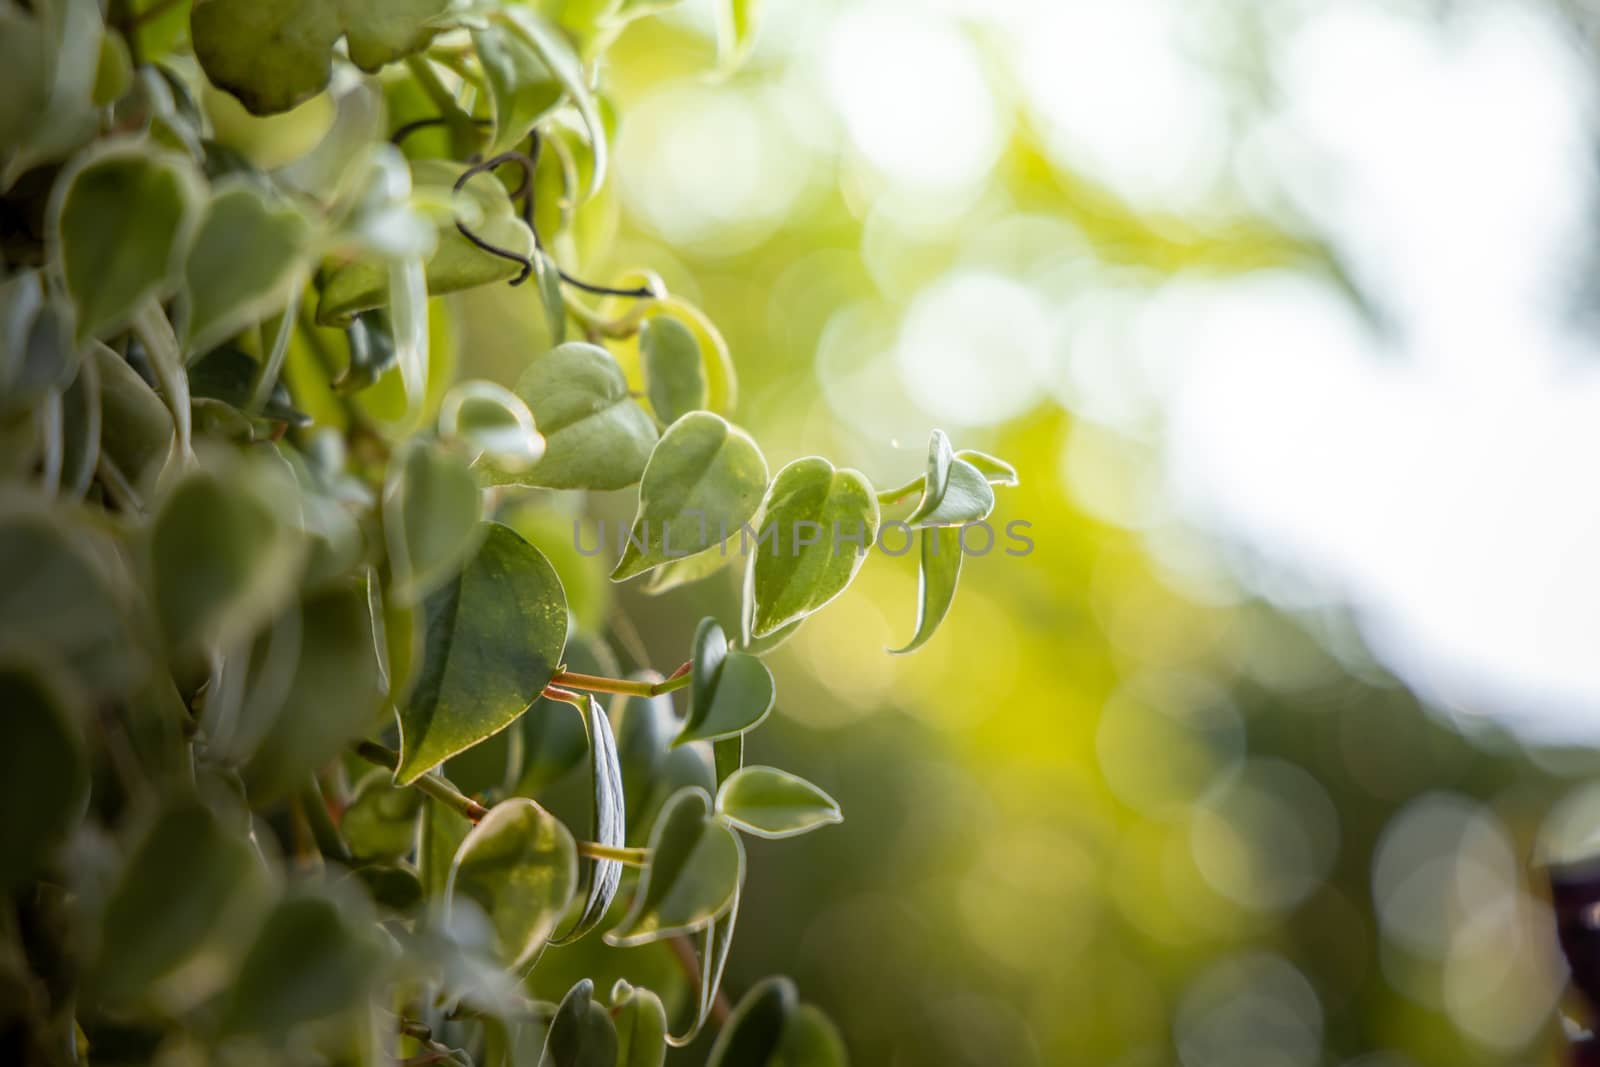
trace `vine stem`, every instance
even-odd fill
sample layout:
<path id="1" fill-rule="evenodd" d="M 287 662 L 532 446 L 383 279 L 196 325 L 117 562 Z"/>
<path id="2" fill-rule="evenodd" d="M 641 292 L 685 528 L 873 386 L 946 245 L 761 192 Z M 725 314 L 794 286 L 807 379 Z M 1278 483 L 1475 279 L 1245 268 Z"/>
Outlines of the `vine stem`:
<path id="1" fill-rule="evenodd" d="M 926 475 L 917 478 L 906 484 L 894 489 L 882 491 L 875 494 L 880 505 L 891 505 L 914 492 L 922 490 L 926 483 Z"/>
<path id="2" fill-rule="evenodd" d="M 424 774 L 410 784 L 418 790 L 443 803 L 475 824 L 488 815 L 490 809 L 462 793 L 444 779 L 432 774 Z M 636 847 L 615 847 L 584 840 L 576 840 L 577 854 L 591 859 L 616 861 L 626 865 L 642 867 L 648 863 L 649 849 Z M 399 765 L 399 755 L 395 751 L 375 742 L 364 740 L 357 743 L 354 750 L 360 757 L 376 765 L 392 771 Z"/>
<path id="3" fill-rule="evenodd" d="M 668 677 L 658 682 L 649 682 L 638 680 L 617 679 L 566 671 L 559 672 L 552 678 L 551 685 L 561 689 L 566 688 L 595 692 L 601 692 L 646 697 L 652 697 L 675 691 L 689 685 L 692 680 L 691 663 L 686 661 Z M 559 693 L 553 695 L 553 699 L 567 699 L 566 695 Z"/>

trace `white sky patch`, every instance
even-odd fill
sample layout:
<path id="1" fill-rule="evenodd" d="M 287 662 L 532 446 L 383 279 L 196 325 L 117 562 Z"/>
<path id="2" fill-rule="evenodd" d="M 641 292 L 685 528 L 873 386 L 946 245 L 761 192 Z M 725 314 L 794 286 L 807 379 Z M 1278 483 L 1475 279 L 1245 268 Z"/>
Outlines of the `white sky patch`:
<path id="1" fill-rule="evenodd" d="M 1600 738 L 1600 498 L 1593 472 L 1600 449 L 1600 365 L 1593 342 L 1563 315 L 1589 234 L 1593 174 L 1585 151 L 1590 78 L 1556 33 L 1519 8 L 1493 7 L 1441 37 L 1373 6 L 1340 5 L 1309 24 L 1291 55 L 1290 105 L 1277 136 L 1296 139 L 1318 165 L 1291 179 L 1395 319 L 1393 341 L 1379 340 L 1333 288 L 1304 278 L 1265 275 L 1227 283 L 1174 282 L 1151 304 L 1155 338 L 1187 338 L 1172 358 L 1146 361 L 1168 367 L 1168 473 L 1187 513 L 1320 581 L 1331 578 L 1351 601 L 1377 654 L 1426 694 L 1466 711 L 1493 712 L 1543 736 Z"/>
<path id="2" fill-rule="evenodd" d="M 986 177 L 1003 149 L 1003 132 L 996 102 L 983 71 L 977 49 L 958 27 L 927 10 L 893 4 L 842 11 L 825 41 L 824 73 L 827 91 L 857 154 L 893 183 L 935 191 L 948 191 L 974 187 Z"/>
<path id="3" fill-rule="evenodd" d="M 920 291 L 907 312 L 894 351 L 907 393 L 924 410 L 948 426 L 980 426 L 1001 422 L 1026 412 L 1039 401 L 1039 364 L 1049 351 L 1050 325 L 1041 301 L 1031 288 L 1002 276 L 984 272 L 961 272 L 948 275 Z"/>
<path id="4" fill-rule="evenodd" d="M 1039 124 L 1047 151 L 1058 164 L 1104 181 L 1113 191 L 1145 209 L 1203 207 L 1214 193 L 1227 140 L 1225 103 L 1214 74 L 1200 67 L 1186 49 L 1211 12 L 1190 0 L 1051 0 L 1033 5 L 1025 17 L 1010 18 L 1019 82 L 1031 114 Z"/>

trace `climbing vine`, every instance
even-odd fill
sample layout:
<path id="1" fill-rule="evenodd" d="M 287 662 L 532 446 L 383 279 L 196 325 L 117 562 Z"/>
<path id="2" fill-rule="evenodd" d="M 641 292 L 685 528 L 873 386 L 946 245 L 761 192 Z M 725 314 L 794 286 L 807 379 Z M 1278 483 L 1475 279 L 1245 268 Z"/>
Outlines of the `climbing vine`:
<path id="1" fill-rule="evenodd" d="M 738 426 L 735 363 L 715 324 L 648 270 L 597 280 L 582 211 L 604 189 L 616 113 L 597 79 L 607 47 L 632 19 L 655 16 L 673 1 L 231 0 L 38 0 L 0 10 L 9 93 L 0 103 L 0 703 L 9 735 L 0 750 L 0 1058 L 17 1063 L 392 1063 L 656 1065 L 712 1027 L 711 1064 L 844 1064 L 841 1038 L 786 978 L 722 989 L 745 881 L 744 835 L 783 839 L 841 821 L 839 805 L 810 781 L 744 760 L 744 739 L 775 707 L 775 681 L 761 657 L 849 586 L 888 521 L 919 539 L 922 582 L 908 653 L 938 629 L 961 574 L 961 530 L 988 517 L 1012 468 L 932 433 L 925 470 L 888 492 L 818 456 L 771 470 L 758 442 Z M 676 661 L 622 670 L 604 633 L 571 610 L 560 570 L 518 523 L 592 491 L 635 488 L 639 503 L 611 578 L 662 591 L 742 568 L 740 618 L 686 620 Z M 549 342 L 507 383 L 458 376 L 447 293 L 509 284 L 537 310 Z M 269 116 L 316 101 L 327 108 L 325 128 L 287 159 L 262 160 L 217 135 L 231 108 Z M 721 0 L 718 62 L 737 64 L 755 29 L 753 4 Z"/>

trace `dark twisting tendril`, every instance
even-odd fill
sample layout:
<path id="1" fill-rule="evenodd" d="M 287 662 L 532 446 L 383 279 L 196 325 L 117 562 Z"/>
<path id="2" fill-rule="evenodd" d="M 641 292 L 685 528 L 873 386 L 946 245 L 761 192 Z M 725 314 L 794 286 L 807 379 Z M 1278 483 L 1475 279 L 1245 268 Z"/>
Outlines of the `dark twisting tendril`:
<path id="1" fill-rule="evenodd" d="M 521 173 L 521 181 L 507 193 L 512 199 L 521 201 L 521 217 L 533 235 L 536 251 L 543 253 L 543 245 L 534 222 L 534 186 L 541 145 L 538 133 L 533 131 L 528 152 L 506 151 L 487 159 L 473 161 L 454 182 L 453 191 L 459 193 L 474 176 L 514 163 Z M 516 286 L 525 282 L 537 266 L 532 259 L 516 251 L 490 242 L 457 219 L 454 224 L 458 232 L 476 247 L 490 254 L 517 263 L 522 269 L 508 284 Z M 587 282 L 568 273 L 552 262 L 561 280 L 574 287 L 593 294 L 639 299 L 651 299 L 661 295 L 648 285 L 629 288 L 605 286 Z M 421 129 L 444 124 L 447 120 L 439 116 L 408 122 L 394 132 L 391 142 L 398 145 L 410 134 Z"/>

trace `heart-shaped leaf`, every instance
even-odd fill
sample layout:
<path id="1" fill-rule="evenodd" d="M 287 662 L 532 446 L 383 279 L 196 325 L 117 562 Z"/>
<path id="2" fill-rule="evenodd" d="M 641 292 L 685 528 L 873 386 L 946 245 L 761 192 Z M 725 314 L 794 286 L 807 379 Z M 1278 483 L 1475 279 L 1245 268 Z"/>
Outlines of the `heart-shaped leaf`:
<path id="1" fill-rule="evenodd" d="M 837 802 L 814 784 L 787 772 L 764 766 L 752 766 L 733 772 L 721 786 L 716 799 L 716 811 L 737 828 L 761 837 L 777 839 L 799 835 L 824 825 L 842 822 L 843 817 Z"/>
<path id="2" fill-rule="evenodd" d="M 189 240 L 201 197 L 199 178 L 186 158 L 138 143 L 117 142 L 84 155 L 55 181 L 51 212 L 54 253 L 77 311 L 76 334 L 79 340 L 106 336 L 125 326 L 145 301 L 166 296 L 172 289 L 177 268 Z"/>
<path id="3" fill-rule="evenodd" d="M 963 562 L 960 526 L 930 526 L 920 530 L 919 597 L 917 627 L 912 639 L 904 647 L 889 650 L 894 654 L 905 654 L 917 650 L 934 635 L 953 602 Z"/>
<path id="4" fill-rule="evenodd" d="M 148 988 L 178 969 L 229 917 L 235 905 L 247 897 L 260 870 L 247 839 L 228 830 L 206 804 L 193 798 L 175 800 L 157 814 L 135 843 L 105 905 L 102 940 L 93 972 L 97 994 L 113 1002 L 144 995 Z"/>
<path id="5" fill-rule="evenodd" d="M 307 883 L 290 890 L 278 903 L 258 932 L 230 988 L 223 1016 L 223 1030 L 281 1042 L 294 1033 L 297 1026 L 333 1017 L 365 1005 L 371 986 L 382 972 L 387 953 L 365 896 L 346 885 L 320 885 Z"/>
<path id="6" fill-rule="evenodd" d="M 526 401 L 547 444 L 544 457 L 522 472 L 493 472 L 488 480 L 509 484 L 563 489 L 582 488 L 602 490 L 625 488 L 639 481 L 658 436 L 649 415 L 631 397 L 626 380 L 613 357 L 601 347 L 581 342 L 561 344 L 533 362 L 517 382 L 515 392 Z"/>
<path id="7" fill-rule="evenodd" d="M 955 452 L 955 458 L 967 462 L 980 472 L 991 485 L 1013 487 L 1020 484 L 1019 474 L 1012 464 L 991 455 L 977 450 L 964 449 Z"/>
<path id="8" fill-rule="evenodd" d="M 408 855 L 417 844 L 418 823 L 426 796 L 417 789 L 392 786 L 392 776 L 380 769 L 375 769 L 358 783 L 353 799 L 345 810 L 339 827 L 353 858 L 359 861 L 392 860 Z"/>
<path id="9" fill-rule="evenodd" d="M 510 725 L 536 699 L 557 671 L 566 634 L 567 608 L 560 581 L 547 559 L 508 527 L 489 522 L 482 544 L 464 568 L 423 602 L 426 638 L 422 663 L 411 698 L 400 711 L 401 761 L 395 779 L 407 785 L 442 761 Z"/>
<path id="10" fill-rule="evenodd" d="M 585 977 L 576 983 L 563 999 L 551 1022 L 538 1067 L 617 1067 L 619 1047 L 618 1037 L 609 1012 L 593 999 L 593 981 Z"/>
<path id="11" fill-rule="evenodd" d="M 616 1067 L 661 1067 L 665 1063 L 667 1022 L 664 1006 L 658 996 L 647 988 L 630 986 L 620 981 L 613 993 L 613 1018 L 618 1040 Z"/>
<path id="12" fill-rule="evenodd" d="M 252 800 L 263 802 L 290 794 L 345 746 L 375 728 L 385 703 L 370 612 L 364 590 L 346 580 L 307 596 L 299 606 L 299 652 L 289 687 L 273 722 L 242 772 Z"/>
<path id="13" fill-rule="evenodd" d="M 438 295 L 516 278 L 521 269 L 517 262 L 482 250 L 460 233 L 454 222 L 458 219 L 482 239 L 523 256 L 532 256 L 536 250 L 533 234 L 519 216 L 503 183 L 487 172 L 476 175 L 458 191 L 451 191 L 465 168 L 448 160 L 416 160 L 411 163 L 411 182 L 418 196 L 451 197 L 454 218 L 439 223 L 436 244 L 424 267 L 427 294 Z M 390 305 L 390 269 L 382 257 L 368 256 L 335 266 L 324 281 L 316 319 L 323 325 L 346 325 L 355 314 Z"/>
<path id="14" fill-rule="evenodd" d="M 812 457 L 796 460 L 780 470 L 770 486 L 758 522 L 758 542 L 753 547 L 747 571 L 746 588 L 752 635 L 759 638 L 814 612 L 843 592 L 865 559 L 866 550 L 876 539 L 880 511 L 871 484 L 856 471 L 835 469 L 826 459 Z"/>
<path id="15" fill-rule="evenodd" d="M 640 327 L 638 341 L 650 403 L 657 417 L 665 424 L 672 424 L 688 413 L 705 409 L 709 399 L 709 390 L 699 344 L 691 330 L 676 319 L 665 315 L 646 318 Z"/>
<path id="16" fill-rule="evenodd" d="M 491 22 L 472 30 L 473 43 L 489 92 L 494 124 L 487 156 L 492 156 L 512 148 L 525 138 L 539 120 L 561 100 L 563 89 L 539 54 L 518 34 L 497 23 Z"/>
<path id="17" fill-rule="evenodd" d="M 729 650 L 724 632 L 714 619 L 707 617 L 697 628 L 692 657 L 693 662 L 689 712 L 674 744 L 679 745 L 698 740 L 712 740 L 735 736 L 755 727 L 771 712 L 775 696 L 775 686 L 770 672 L 758 658 L 746 652 Z"/>
<path id="18" fill-rule="evenodd" d="M 345 36 L 351 61 L 370 73 L 427 45 L 449 5 L 449 0 L 195 0 L 190 17 L 190 34 L 195 54 L 210 81 L 234 94 L 252 112 L 258 115 L 286 111 L 320 92 L 330 81 L 334 45 Z"/>
<path id="19" fill-rule="evenodd" d="M 931 434 L 927 469 L 922 496 L 916 508 L 906 521 L 911 526 L 929 526 L 962 525 L 981 521 L 992 512 L 994 505 L 993 491 L 984 473 L 966 461 L 955 457 L 947 437 L 942 431 L 935 429 Z"/>
<path id="20" fill-rule="evenodd" d="M 626 843 L 626 808 L 618 750 L 609 720 L 596 699 L 591 696 L 586 698 L 587 712 L 585 716 L 591 754 L 592 798 L 591 839 L 601 845 L 618 849 Z M 617 893 L 622 878 L 622 863 L 609 859 L 592 859 L 586 861 L 581 890 L 585 895 L 584 906 L 573 926 L 568 932 L 555 939 L 555 943 L 566 943 L 577 940 L 602 921 Z"/>
<path id="21" fill-rule="evenodd" d="M 624 551 L 611 577 L 618 582 L 662 564 L 710 551 L 740 529 L 757 510 L 767 483 L 767 464 L 754 440 L 717 415 L 702 411 L 689 413 L 671 425 L 656 444 L 643 473 L 638 510 Z"/>
<path id="22" fill-rule="evenodd" d="M 291 203 L 270 201 L 258 186 L 242 179 L 220 184 L 203 212 L 187 257 L 185 276 L 188 310 L 185 332 L 187 352 L 200 354 L 274 310 L 282 308 L 303 277 L 312 230 L 307 220 Z"/>
<path id="23" fill-rule="evenodd" d="M 593 161 L 586 195 L 593 196 L 603 184 L 607 165 L 607 137 L 597 102 L 591 92 L 581 61 L 561 32 L 527 8 L 507 6 L 499 10 L 506 23 L 534 52 L 557 81 L 577 111 L 588 136 Z"/>
<path id="24" fill-rule="evenodd" d="M 481 504 L 477 483 L 466 462 L 450 452 L 420 440 L 413 440 L 392 458 L 383 493 L 383 528 L 394 578 L 393 595 L 402 603 L 412 602 L 430 592 L 456 572 L 464 560 L 471 556 L 485 528 L 480 522 Z"/>
<path id="25" fill-rule="evenodd" d="M 174 422 L 165 405 L 140 375 L 117 353 L 99 342 L 92 342 L 84 358 L 95 364 L 100 377 L 102 456 L 143 496 L 151 495 L 158 475 L 172 449 L 174 438 Z"/>
<path id="26" fill-rule="evenodd" d="M 70 681 L 41 664 L 7 662 L 0 666 L 0 707 L 5 708 L 8 734 L 6 744 L 0 748 L 0 803 L 11 816 L 0 821 L 0 889 L 8 892 L 32 876 L 40 864 L 82 814 L 88 791 L 89 768 L 77 717 L 84 713 L 83 700 Z"/>
<path id="27" fill-rule="evenodd" d="M 530 799 L 513 797 L 496 805 L 466 836 L 455 855 L 446 892 L 447 908 L 452 915 L 468 900 L 483 912 L 493 931 L 496 954 L 508 969 L 521 970 L 542 951 L 576 891 L 578 878 L 576 845 L 565 825 Z"/>
<path id="28" fill-rule="evenodd" d="M 768 1067 L 781 1045 L 786 1024 L 798 1007 L 798 996 L 792 980 L 775 975 L 756 983 L 737 1004 L 718 1036 L 707 1061 L 708 1067 Z"/>
<path id="29" fill-rule="evenodd" d="M 545 440 L 537 431 L 532 414 L 523 400 L 497 383 L 481 380 L 459 382 L 445 394 L 440 406 L 439 427 L 442 436 L 459 440 L 470 449 L 473 461 L 485 457 L 502 469 L 513 471 L 527 468 L 544 454 Z"/>
<path id="30" fill-rule="evenodd" d="M 222 648 L 245 637 L 283 605 L 303 564 L 306 546 L 303 538 L 285 522 L 277 495 L 284 489 L 246 467 L 225 474 L 197 470 L 178 483 L 158 509 L 148 530 L 148 556 L 154 597 L 162 629 L 173 649 L 192 649 L 204 644 Z"/>
<path id="31" fill-rule="evenodd" d="M 50 649 L 75 682 L 93 696 L 121 696 L 149 669 L 142 632 L 134 626 L 125 604 L 125 585 L 121 575 L 105 565 L 117 556 L 115 546 L 52 514 L 19 509 L 0 518 L 0 633 L 26 635 L 28 645 Z"/>
<path id="32" fill-rule="evenodd" d="M 629 913 L 619 926 L 605 934 L 606 943 L 619 947 L 634 946 L 701 929 L 728 909 L 743 879 L 745 859 L 743 847 L 736 834 L 713 816 L 709 794 L 696 787 L 685 788 L 673 795 L 663 808 L 650 837 L 650 860 L 642 876 Z"/>

